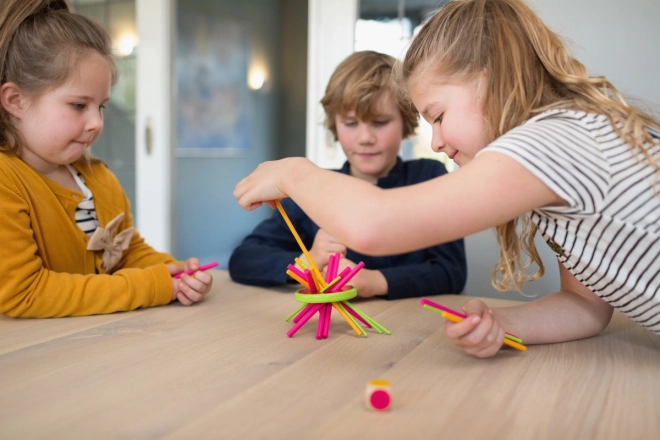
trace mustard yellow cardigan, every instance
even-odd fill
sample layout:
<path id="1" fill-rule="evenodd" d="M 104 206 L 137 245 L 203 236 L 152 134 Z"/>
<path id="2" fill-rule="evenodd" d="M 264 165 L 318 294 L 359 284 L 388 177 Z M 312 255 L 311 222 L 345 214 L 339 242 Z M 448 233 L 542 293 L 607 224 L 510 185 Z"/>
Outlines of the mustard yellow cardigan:
<path id="1" fill-rule="evenodd" d="M 134 232 L 129 248 L 125 250 L 120 261 L 107 273 L 103 270 L 102 259 L 103 251 L 87 251 L 88 238 L 75 223 L 74 212 L 83 195 L 66 188 L 41 175 L 15 155 L 2 152 L 0 158 L 0 313 L 14 317 L 55 317 L 109 313 L 170 303 L 172 292 L 172 281 L 165 264 L 177 262 L 170 255 L 157 252 L 143 241 L 138 233 Z M 128 200 L 117 179 L 102 162 L 89 166 L 74 164 L 93 194 L 98 220 L 102 227 L 121 213 L 126 214 L 118 231 L 131 227 L 133 223 Z"/>

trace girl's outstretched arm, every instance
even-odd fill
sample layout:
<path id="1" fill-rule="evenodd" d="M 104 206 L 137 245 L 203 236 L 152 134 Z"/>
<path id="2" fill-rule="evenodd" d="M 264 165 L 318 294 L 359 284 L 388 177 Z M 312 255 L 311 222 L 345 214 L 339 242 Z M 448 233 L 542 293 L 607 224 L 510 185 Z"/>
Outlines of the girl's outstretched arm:
<path id="1" fill-rule="evenodd" d="M 407 252 L 454 240 L 495 226 L 515 218 L 538 207 L 564 204 L 563 200 L 536 177 L 516 161 L 500 153 L 485 152 L 457 171 L 416 185 L 384 190 L 361 180 L 320 168 L 303 158 L 291 158 L 262 164 L 235 187 L 234 195 L 245 209 L 254 209 L 264 203 L 272 204 L 275 199 L 291 197 L 315 223 L 349 247 L 364 254 L 383 255 Z"/>
<path id="2" fill-rule="evenodd" d="M 456 345 L 464 348 L 467 353 L 483 358 L 495 355 L 502 345 L 505 330 L 522 338 L 525 344 L 537 344 L 563 342 L 590 337 L 599 334 L 608 324 L 612 316 L 613 308 L 578 281 L 563 265 L 559 264 L 560 269 L 561 287 L 560 291 L 520 306 L 490 309 L 481 301 L 473 300 L 465 304 L 462 309 L 469 316 L 460 323 L 446 323 L 446 333 Z"/>

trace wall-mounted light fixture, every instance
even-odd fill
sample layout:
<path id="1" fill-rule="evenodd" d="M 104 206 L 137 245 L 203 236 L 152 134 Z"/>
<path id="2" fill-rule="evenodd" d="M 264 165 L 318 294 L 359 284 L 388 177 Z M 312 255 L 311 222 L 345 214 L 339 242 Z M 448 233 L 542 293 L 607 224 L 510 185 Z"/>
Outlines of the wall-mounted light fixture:
<path id="1" fill-rule="evenodd" d="M 268 70 L 264 61 L 260 59 L 254 59 L 250 64 L 248 71 L 247 83 L 249 88 L 254 91 L 266 89 L 268 88 L 268 80 L 269 75 Z"/>
<path id="2" fill-rule="evenodd" d="M 123 33 L 115 40 L 114 45 L 115 52 L 118 56 L 123 57 L 131 55 L 138 43 L 137 35 L 134 32 L 128 31 Z"/>
<path id="3" fill-rule="evenodd" d="M 264 85 L 266 78 L 265 72 L 261 69 L 254 68 L 249 71 L 248 77 L 248 84 L 249 88 L 253 90 L 257 90 L 261 89 Z"/>

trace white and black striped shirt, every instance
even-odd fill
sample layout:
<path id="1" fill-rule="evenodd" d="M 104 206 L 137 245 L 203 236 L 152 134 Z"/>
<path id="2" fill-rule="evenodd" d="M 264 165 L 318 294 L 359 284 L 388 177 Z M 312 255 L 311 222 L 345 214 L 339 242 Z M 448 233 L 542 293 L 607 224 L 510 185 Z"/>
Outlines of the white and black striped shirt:
<path id="1" fill-rule="evenodd" d="M 83 198 L 76 207 L 75 216 L 75 220 L 78 226 L 86 235 L 91 236 L 99 225 L 96 212 L 92 193 L 86 185 L 82 175 L 70 165 L 66 165 L 83 194 Z"/>
<path id="2" fill-rule="evenodd" d="M 598 296 L 640 324 L 660 335 L 660 184 L 654 188 L 654 182 L 660 182 L 657 170 L 646 161 L 618 136 L 605 116 L 576 111 L 554 110 L 541 114 L 503 135 L 482 151 L 496 151 L 515 159 L 567 202 L 565 207 L 547 207 L 533 211 L 532 218 L 546 241 L 555 252 L 559 260 L 573 275 Z M 660 161 L 660 146 L 649 146 L 649 151 L 655 161 Z M 660 133 L 652 132 L 653 137 L 660 138 Z"/>

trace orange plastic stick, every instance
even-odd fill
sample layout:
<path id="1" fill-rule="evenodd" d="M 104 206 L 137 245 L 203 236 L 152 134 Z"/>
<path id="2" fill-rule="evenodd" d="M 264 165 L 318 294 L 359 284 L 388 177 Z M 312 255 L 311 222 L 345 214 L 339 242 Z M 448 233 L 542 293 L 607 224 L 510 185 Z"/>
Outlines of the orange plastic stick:
<path id="1" fill-rule="evenodd" d="M 455 315 L 448 313 L 444 311 L 441 311 L 441 316 L 449 321 L 457 323 L 462 321 L 464 319 Z M 504 339 L 504 344 L 521 351 L 526 351 L 527 347 L 523 345 L 505 338 Z"/>
<path id="2" fill-rule="evenodd" d="M 303 253 L 306 257 L 311 268 L 313 274 L 321 283 L 321 288 L 325 286 L 325 281 L 321 275 L 321 274 L 308 251 L 294 227 L 288 216 L 284 210 L 279 200 L 276 200 L 275 202 L 278 209 L 297 242 Z"/>
<path id="3" fill-rule="evenodd" d="M 287 270 L 286 273 L 291 277 L 297 281 L 302 285 L 309 289 L 309 287 L 306 281 L 305 281 L 296 274 L 290 270 Z"/>
<path id="4" fill-rule="evenodd" d="M 341 315 L 354 330 L 359 336 L 363 336 L 363 332 L 360 330 L 358 328 L 340 307 L 335 303 L 331 303 L 332 305 Z M 366 332 L 364 335 L 366 336 Z"/>

